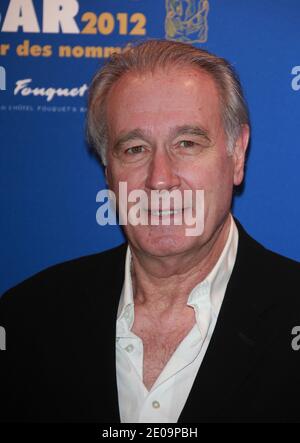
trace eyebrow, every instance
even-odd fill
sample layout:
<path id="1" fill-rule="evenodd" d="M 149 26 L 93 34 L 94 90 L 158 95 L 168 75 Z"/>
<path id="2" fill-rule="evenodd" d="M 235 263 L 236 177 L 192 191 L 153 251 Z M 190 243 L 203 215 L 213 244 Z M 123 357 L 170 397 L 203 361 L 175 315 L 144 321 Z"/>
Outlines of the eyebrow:
<path id="1" fill-rule="evenodd" d="M 209 142 L 212 142 L 208 134 L 208 131 L 201 127 L 196 125 L 183 125 L 181 126 L 177 126 L 170 131 L 169 138 L 173 139 L 181 135 L 187 135 L 185 134 L 203 137 Z M 144 131 L 138 128 L 136 128 L 123 135 L 118 138 L 114 144 L 113 149 L 118 152 L 124 144 L 128 142 L 133 140 L 140 139 L 151 143 L 151 137 Z"/>
<path id="2" fill-rule="evenodd" d="M 185 135 L 185 134 L 198 136 L 203 137 L 208 141 L 210 142 L 211 140 L 206 129 L 199 127 L 201 126 L 193 125 L 185 125 L 181 126 L 176 126 L 171 132 L 171 137 L 173 138 L 177 137 L 181 135 Z"/>

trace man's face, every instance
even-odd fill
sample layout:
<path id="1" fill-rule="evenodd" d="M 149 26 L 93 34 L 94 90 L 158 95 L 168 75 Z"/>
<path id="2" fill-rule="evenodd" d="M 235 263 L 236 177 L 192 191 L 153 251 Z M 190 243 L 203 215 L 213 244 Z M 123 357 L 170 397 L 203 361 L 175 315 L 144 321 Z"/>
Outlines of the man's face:
<path id="1" fill-rule="evenodd" d="M 171 215 L 170 226 L 155 225 L 137 226 L 128 225 L 124 227 L 128 240 L 135 249 L 152 256 L 171 256 L 195 252 L 209 241 L 227 218 L 230 210 L 233 185 L 241 183 L 243 176 L 244 156 L 247 143 L 247 127 L 243 132 L 236 145 L 235 153 L 229 157 L 226 146 L 227 140 L 222 123 L 220 103 L 217 89 L 215 84 L 208 74 L 188 68 L 173 68 L 167 71 L 159 70 L 153 74 L 137 75 L 129 74 L 122 77 L 112 88 L 107 99 L 108 146 L 106 175 L 109 187 L 114 191 L 118 199 L 119 182 L 127 182 L 128 193 L 133 190 L 140 189 L 146 192 L 150 199 L 151 191 L 178 190 L 183 195 L 185 190 L 204 190 L 204 230 L 202 235 L 186 236 L 186 225 L 177 226 L 173 222 L 177 215 Z M 134 203 L 128 204 L 129 209 Z"/>

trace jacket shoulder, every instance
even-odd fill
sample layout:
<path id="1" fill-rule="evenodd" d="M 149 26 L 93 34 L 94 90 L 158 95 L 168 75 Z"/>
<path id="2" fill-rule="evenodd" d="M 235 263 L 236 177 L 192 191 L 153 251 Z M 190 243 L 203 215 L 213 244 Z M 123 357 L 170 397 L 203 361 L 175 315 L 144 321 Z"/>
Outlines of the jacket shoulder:
<path id="1" fill-rule="evenodd" d="M 49 297 L 54 300 L 63 291 L 65 295 L 72 297 L 78 293 L 94 285 L 95 281 L 102 281 L 104 285 L 106 280 L 114 273 L 122 273 L 122 266 L 124 266 L 127 244 L 124 243 L 119 246 L 96 254 L 85 256 L 55 265 L 45 269 L 30 277 L 4 293 L 0 299 L 0 311 L 8 304 L 21 303 L 21 299 L 23 303 L 37 302 L 38 299 Z"/>
<path id="2" fill-rule="evenodd" d="M 239 233 L 239 244 L 237 258 L 237 265 L 236 267 L 239 271 L 241 281 L 242 280 L 251 286 L 255 285 L 265 293 L 270 293 L 273 297 L 285 302 L 289 301 L 294 307 L 300 306 L 300 263 L 292 259 L 288 258 L 268 249 L 251 237 L 238 222 L 237 224 Z"/>
<path id="3" fill-rule="evenodd" d="M 284 256 L 267 248 L 257 241 L 251 237 L 244 231 L 242 235 L 243 240 L 247 245 L 249 252 L 253 256 L 250 258 L 255 258 L 258 264 L 262 265 L 265 272 L 270 272 L 274 273 L 274 271 L 278 272 L 280 276 L 286 274 L 298 276 L 300 279 L 300 263 L 290 258 Z M 274 274 L 275 279 L 277 274 Z"/>

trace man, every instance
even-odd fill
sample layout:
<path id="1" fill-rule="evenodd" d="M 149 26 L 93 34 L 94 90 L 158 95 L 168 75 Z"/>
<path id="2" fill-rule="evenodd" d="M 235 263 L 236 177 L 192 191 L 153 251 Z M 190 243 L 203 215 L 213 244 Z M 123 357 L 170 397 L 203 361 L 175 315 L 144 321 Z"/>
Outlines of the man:
<path id="1" fill-rule="evenodd" d="M 249 237 L 230 213 L 233 188 L 243 181 L 245 157 L 249 138 L 249 118 L 239 81 L 225 60 L 185 44 L 165 41 L 148 41 L 114 57 L 94 78 L 90 91 L 88 119 L 88 138 L 102 158 L 109 187 L 119 198 L 119 184 L 126 181 L 128 193 L 140 189 L 148 197 L 159 194 L 162 198 L 158 205 L 143 206 L 141 211 L 148 224 L 129 223 L 123 227 L 129 243 L 95 256 L 86 257 L 48 269 L 8 292 L 0 301 L 0 324 L 6 328 L 7 340 L 1 389 L 4 421 L 164 422 L 273 421 L 300 421 L 298 372 L 300 368 L 300 354 L 293 345 L 293 330 L 300 323 L 299 264 L 268 251 Z M 203 230 L 196 235 L 187 235 L 186 213 L 196 215 L 198 190 L 204 191 Z M 167 210 L 161 205 L 164 197 L 174 191 L 182 195 L 191 190 L 193 197 L 189 204 L 172 203 Z M 128 200 L 128 214 L 134 205 Z"/>

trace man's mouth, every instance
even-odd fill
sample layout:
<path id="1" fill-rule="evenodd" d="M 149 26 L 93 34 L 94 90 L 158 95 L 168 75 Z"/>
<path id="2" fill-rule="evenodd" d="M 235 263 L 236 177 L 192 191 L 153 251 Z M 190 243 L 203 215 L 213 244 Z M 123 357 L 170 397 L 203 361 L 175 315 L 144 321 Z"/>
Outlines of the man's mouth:
<path id="1" fill-rule="evenodd" d="M 183 211 L 183 209 L 173 209 L 169 210 L 150 210 L 148 211 L 150 215 L 163 217 L 164 216 L 176 215 L 182 213 Z"/>

